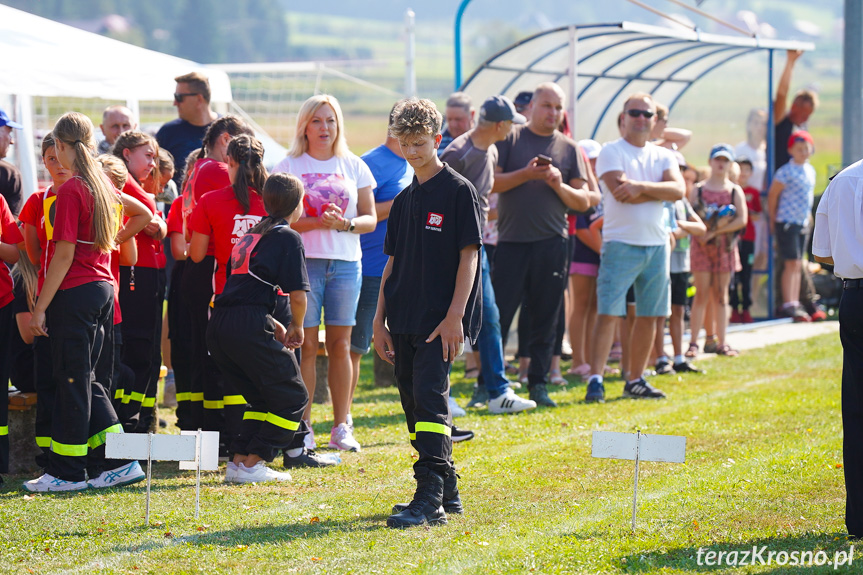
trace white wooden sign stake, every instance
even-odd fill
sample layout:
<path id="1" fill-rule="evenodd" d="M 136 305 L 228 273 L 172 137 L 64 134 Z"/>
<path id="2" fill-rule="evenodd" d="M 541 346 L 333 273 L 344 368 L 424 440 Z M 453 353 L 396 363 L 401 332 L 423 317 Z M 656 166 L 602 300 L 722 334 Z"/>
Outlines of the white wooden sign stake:
<path id="1" fill-rule="evenodd" d="M 150 506 L 152 461 L 179 461 L 180 470 L 196 470 L 195 519 L 200 517 L 200 484 L 201 470 L 218 470 L 218 450 L 219 432 L 199 431 L 182 431 L 180 435 L 156 434 L 151 433 L 143 434 L 109 433 L 106 442 L 106 457 L 110 459 L 147 460 L 145 519 L 146 526 L 150 524 Z"/>
<path id="2" fill-rule="evenodd" d="M 671 436 L 642 434 L 639 429 L 636 434 L 614 432 L 594 431 L 592 441 L 592 456 L 596 458 L 605 458 L 635 460 L 632 518 L 631 528 L 635 532 L 636 524 L 639 464 L 642 461 L 676 462 L 681 463 L 685 462 L 685 454 L 686 438 L 681 436 Z"/>

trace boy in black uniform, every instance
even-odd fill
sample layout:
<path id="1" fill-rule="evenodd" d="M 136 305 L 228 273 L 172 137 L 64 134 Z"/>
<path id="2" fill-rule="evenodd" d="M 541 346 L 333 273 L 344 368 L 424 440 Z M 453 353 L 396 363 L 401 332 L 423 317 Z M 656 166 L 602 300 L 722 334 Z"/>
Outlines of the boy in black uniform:
<path id="1" fill-rule="evenodd" d="M 480 327 L 481 300 L 478 257 L 481 240 L 479 204 L 473 185 L 439 160 L 436 151 L 440 144 L 442 116 L 431 101 L 412 98 L 397 103 L 389 133 L 398 140 L 405 158 L 415 170 L 414 181 L 395 198 L 390 213 L 384 251 L 389 257 L 383 275 L 374 326 L 374 345 L 381 358 L 393 364 L 412 445 L 420 453 L 414 469 L 417 486 L 413 501 L 404 509 L 388 518 L 387 526 L 394 527 L 447 523 L 444 506 L 452 512 L 461 512 L 461 507 L 452 460 L 451 421 L 448 400 L 450 363 L 462 352 L 465 336 L 474 342 Z"/>

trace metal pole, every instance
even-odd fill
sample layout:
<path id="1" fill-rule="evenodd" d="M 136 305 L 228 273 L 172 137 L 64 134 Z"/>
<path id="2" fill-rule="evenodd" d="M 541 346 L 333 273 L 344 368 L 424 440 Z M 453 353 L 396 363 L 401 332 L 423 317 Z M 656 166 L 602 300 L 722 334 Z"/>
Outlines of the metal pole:
<path id="1" fill-rule="evenodd" d="M 199 519 L 200 505 L 200 482 L 202 458 L 202 440 L 201 429 L 199 429 L 196 438 L 196 459 L 197 463 L 196 478 L 196 487 L 195 510 L 195 519 Z"/>
<path id="2" fill-rule="evenodd" d="M 863 44 L 860 40 L 863 29 L 863 4 L 858 0 L 846 0 L 844 4 L 843 79 L 843 105 L 842 156 L 843 168 L 863 157 Z"/>
<path id="3" fill-rule="evenodd" d="M 415 47 L 415 14 L 410 8 L 405 13 L 406 39 L 406 60 L 405 83 L 404 95 L 408 98 L 412 97 L 416 95 Z"/>
<path id="4" fill-rule="evenodd" d="M 462 0 L 456 14 L 454 30 L 454 47 L 455 69 L 455 91 L 458 91 L 461 86 L 462 80 L 462 65 L 461 60 L 462 56 L 461 51 L 461 23 L 464 12 L 471 0 Z"/>
<path id="5" fill-rule="evenodd" d="M 774 99 L 772 80 L 774 67 L 774 49 L 769 49 L 768 54 L 767 117 L 766 168 L 765 188 L 762 192 L 762 205 L 767 206 L 767 192 L 771 186 L 775 169 L 775 127 L 776 119 L 774 115 L 773 99 Z M 775 298 L 774 257 L 773 238 L 768 225 L 765 229 L 767 236 L 767 268 L 768 280 L 767 285 L 768 289 L 767 298 L 767 319 L 773 319 L 775 314 Z"/>
<path id="6" fill-rule="evenodd" d="M 569 41 L 569 75 L 568 79 L 569 99 L 569 103 L 568 108 L 571 134 L 573 139 L 577 141 L 578 138 L 576 130 L 577 126 L 577 76 L 578 68 L 577 45 L 577 30 L 576 26 L 572 25 L 568 27 Z"/>
<path id="7" fill-rule="evenodd" d="M 149 527 L 150 506 L 151 484 L 151 455 L 153 434 L 148 432 L 147 453 L 147 479 L 146 494 L 145 517 L 145 524 Z"/>
<path id="8" fill-rule="evenodd" d="M 640 430 L 638 430 L 636 440 L 635 466 L 634 481 L 633 507 L 632 512 L 632 531 L 634 532 L 636 528 L 637 491 L 638 487 L 639 461 L 640 440 L 641 436 Z"/>

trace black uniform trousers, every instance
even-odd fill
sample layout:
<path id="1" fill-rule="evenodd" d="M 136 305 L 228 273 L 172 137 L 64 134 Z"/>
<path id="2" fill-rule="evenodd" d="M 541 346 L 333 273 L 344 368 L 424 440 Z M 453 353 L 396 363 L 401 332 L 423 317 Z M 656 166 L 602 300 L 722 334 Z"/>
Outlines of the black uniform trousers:
<path id="1" fill-rule="evenodd" d="M 161 343 L 162 311 L 165 289 L 165 271 L 160 269 L 135 266 L 121 266 L 119 298 L 123 316 L 122 327 L 123 349 L 122 363 L 129 367 L 135 375 L 132 389 L 123 389 L 121 398 L 117 397 L 117 389 L 114 396 L 119 418 L 127 432 L 147 433 L 153 420 L 161 360 Z"/>
<path id="2" fill-rule="evenodd" d="M 733 309 L 738 309 L 747 310 L 752 306 L 751 291 L 751 286 L 754 250 L 755 246 L 754 241 L 744 240 L 740 240 L 738 244 L 739 255 L 741 263 L 741 271 L 735 273 L 731 281 L 729 303 Z M 779 301 L 781 306 L 781 298 Z"/>
<path id="3" fill-rule="evenodd" d="M 187 308 L 190 320 L 190 366 L 191 370 L 190 413 L 189 424 L 194 429 L 200 428 L 210 431 L 222 431 L 223 423 L 223 410 L 218 407 L 218 402 L 223 401 L 223 397 L 220 374 L 207 350 L 206 332 L 210 309 L 209 305 L 213 295 L 213 275 L 215 267 L 215 257 L 207 256 L 200 264 L 188 259 L 184 267 L 181 285 L 182 301 Z M 204 409 L 205 398 L 208 402 L 208 409 Z"/>
<path id="4" fill-rule="evenodd" d="M 37 396 L 35 426 L 35 438 L 37 445 L 43 453 L 36 456 L 36 464 L 43 469 L 47 467 L 51 445 L 51 434 L 56 392 L 56 385 L 53 375 L 53 368 L 50 339 L 43 336 L 34 337 L 34 377 Z"/>
<path id="5" fill-rule="evenodd" d="M 218 307 L 214 310 L 207 329 L 207 344 L 213 359 L 223 375 L 226 387 L 242 394 L 244 398 L 242 422 L 230 448 L 231 452 L 245 455 L 254 454 L 271 462 L 280 450 L 302 446 L 308 428 L 302 425 L 302 416 L 309 399 L 295 354 L 274 338 L 275 323 L 263 306 Z"/>
<path id="6" fill-rule="evenodd" d="M 863 288 L 852 289 L 843 290 L 839 308 L 840 337 L 843 349 L 842 396 L 842 415 L 844 435 L 843 442 L 843 464 L 846 486 L 846 524 L 849 534 L 863 538 Z"/>
<path id="7" fill-rule="evenodd" d="M 8 386 L 10 366 L 12 358 L 10 353 L 12 329 L 14 321 L 13 308 L 14 302 L 10 301 L 7 305 L 0 308 L 0 382 L 4 382 L 4 386 Z M 8 399 L 4 398 L 0 407 L 0 473 L 7 473 L 9 468 L 8 413 Z"/>
<path id="8" fill-rule="evenodd" d="M 545 383 L 554 349 L 558 320 L 568 276 L 567 264 L 569 243 L 567 238 L 556 237 L 533 242 L 499 242 L 496 251 L 495 277 L 493 285 L 500 314 L 500 323 L 504 346 L 515 314 L 524 299 L 528 302 L 530 318 L 527 333 L 519 333 L 519 338 L 527 336 L 529 356 L 531 360 L 528 375 L 529 387 Z"/>
<path id="9" fill-rule="evenodd" d="M 121 465 L 105 461 L 104 452 L 107 433 L 123 431 L 104 384 L 113 366 L 113 345 L 111 341 L 114 305 L 112 284 L 100 281 L 58 291 L 47 311 L 47 323 L 56 393 L 51 434 L 51 451 L 45 472 L 67 481 L 84 481 L 86 470 L 96 471 Z M 103 351 L 107 351 L 108 359 L 99 361 Z"/>
<path id="10" fill-rule="evenodd" d="M 449 373 L 451 362 L 443 362 L 441 338 L 437 337 L 430 343 L 425 342 L 427 335 L 392 334 L 395 356 L 395 375 L 406 420 L 411 443 L 420 456 L 414 465 L 415 476 L 424 476 L 430 471 L 447 478 L 453 467 L 451 434 L 452 420 L 449 408 Z"/>
<path id="11" fill-rule="evenodd" d="M 196 430 L 202 423 L 192 418 L 191 387 L 191 349 L 190 345 L 191 331 L 191 319 L 187 307 L 183 301 L 181 289 L 183 273 L 186 260 L 174 261 L 168 291 L 168 335 L 171 352 L 171 361 L 175 379 L 177 403 L 177 427 L 182 430 Z"/>

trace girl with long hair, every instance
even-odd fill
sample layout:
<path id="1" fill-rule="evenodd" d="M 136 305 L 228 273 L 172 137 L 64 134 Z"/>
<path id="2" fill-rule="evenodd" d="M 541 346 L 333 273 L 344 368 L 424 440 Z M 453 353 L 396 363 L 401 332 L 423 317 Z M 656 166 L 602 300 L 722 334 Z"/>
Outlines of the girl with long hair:
<path id="1" fill-rule="evenodd" d="M 45 280 L 32 313 L 30 328 L 34 335 L 50 337 L 54 381 L 57 389 L 51 435 L 51 449 L 44 475 L 23 484 L 28 491 L 68 491 L 124 485 L 142 480 L 145 476 L 137 461 L 127 462 L 105 460 L 106 433 L 123 431 L 104 385 L 107 377 L 97 366 L 103 350 L 109 350 L 113 313 L 113 280 L 110 269 L 110 253 L 115 247 L 119 226 L 120 198 L 93 157 L 94 146 L 92 122 L 82 114 L 71 111 L 60 118 L 53 130 L 58 161 L 74 175 L 58 189 L 54 208 L 53 237 L 48 249 Z"/>
<path id="2" fill-rule="evenodd" d="M 145 190 L 142 185 L 158 163 L 158 145 L 153 137 L 138 130 L 130 130 L 121 134 L 115 142 L 111 152 L 124 162 L 128 171 L 128 177 L 122 191 L 145 205 L 151 214 L 152 220 L 135 238 L 137 257 L 135 265 L 120 265 L 119 299 L 124 318 L 121 325 L 122 349 L 122 363 L 134 372 L 134 381 L 129 389 L 114 389 L 114 401 L 122 424 L 127 432 L 143 433 L 148 431 L 153 420 L 158 378 L 161 365 L 161 314 L 166 281 L 165 272 L 166 260 L 161 241 L 166 236 L 166 225 L 157 210 L 154 194 Z"/>
<path id="3" fill-rule="evenodd" d="M 352 367 L 350 355 L 351 330 L 354 325 L 362 278 L 359 234 L 373 231 L 376 225 L 373 188 L 377 185 L 370 170 L 360 158 L 349 152 L 346 142 L 342 113 L 337 100 L 331 95 L 317 95 L 307 99 L 299 111 L 295 139 L 287 157 L 274 168 L 274 172 L 292 173 L 302 180 L 305 188 L 304 214 L 293 227 L 302 234 L 307 256 L 307 266 L 311 289 L 304 323 L 305 335 L 301 356 L 301 367 L 304 381 L 310 396 L 314 396 L 319 327 L 323 308 L 328 359 L 328 383 L 332 398 L 334 417 L 329 446 L 340 450 L 359 451 L 362 446 L 353 438 L 353 423 L 350 413 L 352 398 Z M 313 449 L 316 445 L 311 433 L 307 438 L 306 446 Z M 310 404 L 305 411 L 305 420 L 310 423 Z"/>
<path id="4" fill-rule="evenodd" d="M 206 254 L 200 263 L 188 258 L 184 267 L 181 285 L 181 302 L 185 304 L 191 319 L 190 339 L 191 389 L 188 393 L 182 392 L 177 397 L 178 409 L 184 410 L 183 402 L 187 400 L 189 417 L 177 422 L 181 429 L 202 429 L 212 431 L 222 431 L 224 419 L 223 414 L 224 399 L 221 384 L 221 375 L 208 353 L 205 338 L 211 303 L 214 293 L 213 282 L 215 267 L 215 246 L 208 245 Z M 186 241 L 191 242 L 190 218 L 200 198 L 208 192 L 231 186 L 227 162 L 227 146 L 233 138 L 242 134 L 253 135 L 251 130 L 238 116 L 226 115 L 213 122 L 207 130 L 193 168 L 187 178 L 183 188 L 183 228 Z"/>
<path id="5" fill-rule="evenodd" d="M 267 215 L 233 246 L 228 277 L 224 290 L 217 296 L 207 334 L 208 346 L 227 383 L 243 395 L 249 403 L 239 433 L 232 444 L 233 459 L 228 463 L 225 482 L 290 481 L 290 475 L 267 467 L 281 449 L 286 451 L 285 465 L 289 467 L 289 455 L 296 453 L 290 461 L 315 466 L 333 465 L 336 461 L 307 452 L 302 443 L 307 430 L 302 418 L 308 398 L 294 350 L 300 347 L 304 337 L 303 322 L 309 285 L 306 273 L 303 244 L 299 234 L 290 227 L 302 214 L 303 185 L 297 177 L 274 173 L 263 187 L 263 199 Z M 289 310 L 277 310 L 287 294 L 291 300 Z"/>

